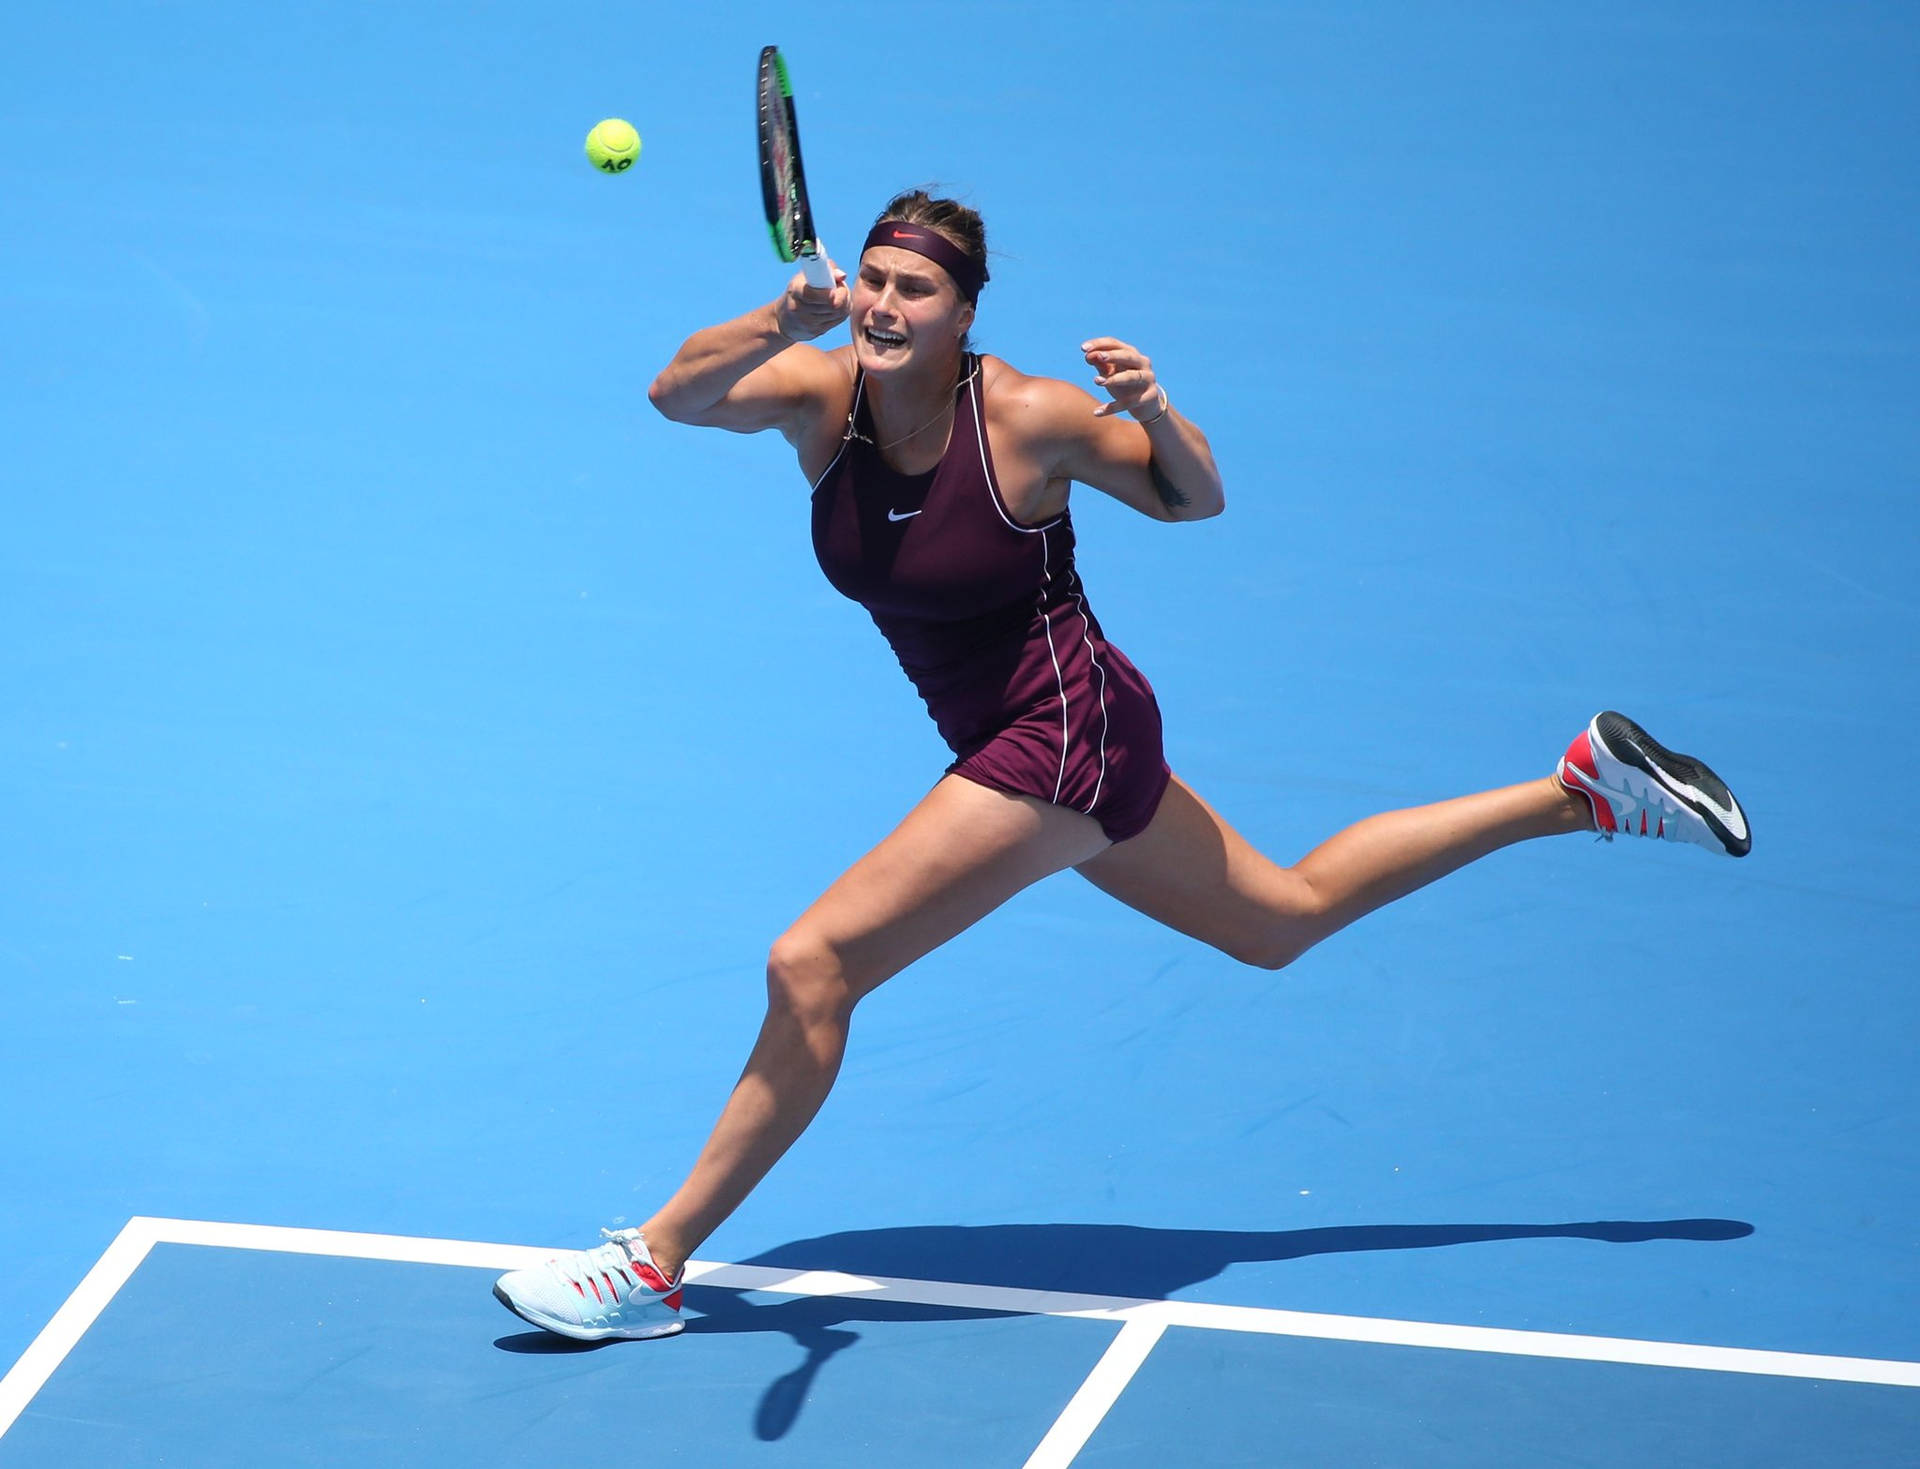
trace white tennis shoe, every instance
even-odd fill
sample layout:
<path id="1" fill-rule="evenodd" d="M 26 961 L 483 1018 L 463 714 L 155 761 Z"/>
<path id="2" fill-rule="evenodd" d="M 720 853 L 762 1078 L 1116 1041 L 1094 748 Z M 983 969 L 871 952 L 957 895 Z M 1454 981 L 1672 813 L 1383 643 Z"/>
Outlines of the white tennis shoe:
<path id="1" fill-rule="evenodd" d="M 1556 772 L 1563 786 L 1588 798 L 1598 831 L 1609 841 L 1617 833 L 1688 842 L 1734 857 L 1745 856 L 1752 846 L 1746 815 L 1723 781 L 1702 761 L 1667 750 L 1630 719 L 1611 710 L 1599 713 L 1571 744 Z"/>
<path id="2" fill-rule="evenodd" d="M 681 1316 L 683 1272 L 669 1281 L 656 1266 L 636 1227 L 617 1231 L 601 1230 L 606 1242 L 592 1249 L 562 1253 L 538 1266 L 506 1273 L 494 1284 L 493 1294 L 511 1311 L 534 1326 L 578 1340 L 643 1339 L 675 1334 L 685 1326 Z"/>

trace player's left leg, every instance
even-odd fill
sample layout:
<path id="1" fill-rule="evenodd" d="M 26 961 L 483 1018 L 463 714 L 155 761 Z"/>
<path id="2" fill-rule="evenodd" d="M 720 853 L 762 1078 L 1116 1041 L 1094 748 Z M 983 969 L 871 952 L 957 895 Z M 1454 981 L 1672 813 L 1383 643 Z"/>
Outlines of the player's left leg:
<path id="1" fill-rule="evenodd" d="M 1589 804 L 1552 777 L 1440 803 L 1372 816 L 1326 840 L 1292 867 L 1283 867 L 1261 854 L 1176 775 L 1145 832 L 1096 855 L 1075 869 L 1098 887 L 1148 915 L 1250 964 L 1278 969 L 1353 920 L 1503 846 L 1534 837 L 1594 829 Z"/>
<path id="2" fill-rule="evenodd" d="M 1596 716 L 1572 742 L 1553 777 L 1429 805 L 1372 816 L 1335 835 L 1287 869 L 1262 856 L 1179 779 L 1172 780 L 1147 830 L 1078 865 L 1083 876 L 1131 906 L 1251 964 L 1277 969 L 1350 922 L 1501 847 L 1535 837 L 1584 830 L 1687 842 L 1738 858 L 1752 848 L 1745 813 L 1724 783 L 1703 761 L 1664 748 L 1630 719 L 1611 710 Z"/>

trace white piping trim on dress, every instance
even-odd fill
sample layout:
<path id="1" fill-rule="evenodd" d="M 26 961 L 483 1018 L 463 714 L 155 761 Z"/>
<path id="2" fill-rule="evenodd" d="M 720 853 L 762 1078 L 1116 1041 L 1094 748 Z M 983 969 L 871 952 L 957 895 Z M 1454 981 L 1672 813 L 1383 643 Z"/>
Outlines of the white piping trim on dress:
<path id="1" fill-rule="evenodd" d="M 1104 778 L 1106 762 L 1105 748 L 1108 732 L 1108 714 L 1105 699 L 1106 674 L 1090 639 L 1090 622 L 1085 601 L 1080 590 L 1080 582 L 1076 570 L 1072 573 L 1073 584 L 1069 591 L 1078 604 L 1083 622 L 1083 638 L 1093 665 L 1100 675 L 1100 704 L 1102 716 L 1102 733 L 1099 746 L 1100 769 L 1093 795 L 1084 811 L 1091 815 L 1098 801 Z"/>
<path id="2" fill-rule="evenodd" d="M 1060 765 L 1053 801 L 1057 806 L 1063 788 L 1070 738 L 1069 710 L 1064 680 L 1051 634 L 1050 615 L 1046 606 L 1047 597 L 1046 590 L 1051 580 L 1049 565 L 1049 546 L 1043 530 L 1041 543 L 1043 554 L 1043 583 L 1037 598 L 1037 605 L 1042 615 L 1062 709 L 1063 732 Z"/>
<path id="3" fill-rule="evenodd" d="M 982 366 L 969 380 L 968 389 L 984 475 L 996 513 L 1009 528 L 1024 534 L 1041 533 L 1059 523 L 1063 517 L 1057 516 L 1041 526 L 1024 526 L 1014 521 L 1006 511 L 990 462 L 984 430 L 984 416 L 981 399 L 984 383 L 984 370 Z"/>
<path id="4" fill-rule="evenodd" d="M 1043 555 L 1043 582 L 1035 603 L 1041 612 L 1062 709 L 1062 748 L 1053 804 L 1058 804 L 1064 781 L 1070 742 L 1069 705 L 1057 652 L 1052 638 L 1050 615 L 1046 608 L 1047 589 L 1051 581 L 1049 544 L 1045 533 L 1065 517 L 1058 517 L 1040 526 L 1023 526 L 1012 520 L 1005 510 L 990 461 L 984 429 L 984 415 L 981 402 L 984 386 L 984 370 L 976 356 L 976 371 L 969 376 L 967 387 L 983 473 L 995 511 L 1009 528 L 1024 534 L 1040 534 Z M 1102 703 L 1104 719 L 1104 674 L 1102 670 Z M 1104 737 L 1103 733 L 1102 770 L 1104 774 Z"/>
<path id="5" fill-rule="evenodd" d="M 840 446 L 833 458 L 810 487 L 810 493 L 816 492 L 847 450 L 854 438 L 853 425 L 864 390 L 864 373 L 859 373 L 856 378 L 855 393 L 849 408 Z"/>

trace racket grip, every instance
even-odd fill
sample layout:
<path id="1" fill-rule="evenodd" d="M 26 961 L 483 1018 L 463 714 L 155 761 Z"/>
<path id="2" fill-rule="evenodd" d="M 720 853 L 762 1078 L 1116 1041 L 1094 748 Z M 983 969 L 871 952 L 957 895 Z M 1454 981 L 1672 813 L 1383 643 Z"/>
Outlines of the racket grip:
<path id="1" fill-rule="evenodd" d="M 814 243 L 816 253 L 800 255 L 800 264 L 808 286 L 813 288 L 831 291 L 835 284 L 833 273 L 820 243 L 817 239 Z"/>

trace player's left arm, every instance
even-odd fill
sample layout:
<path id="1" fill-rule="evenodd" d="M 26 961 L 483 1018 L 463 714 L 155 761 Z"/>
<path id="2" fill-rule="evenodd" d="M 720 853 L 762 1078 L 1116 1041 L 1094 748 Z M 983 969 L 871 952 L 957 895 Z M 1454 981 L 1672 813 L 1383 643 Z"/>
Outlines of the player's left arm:
<path id="1" fill-rule="evenodd" d="M 1046 426 L 1052 473 L 1090 485 L 1157 519 L 1168 521 L 1198 520 L 1219 514 L 1225 506 L 1222 479 L 1204 433 L 1170 404 L 1145 353 L 1113 337 L 1099 337 L 1085 343 L 1082 350 L 1109 402 L 1097 403 L 1093 396 L 1068 383 L 1049 381 L 1043 395 L 1042 418 Z"/>

